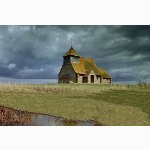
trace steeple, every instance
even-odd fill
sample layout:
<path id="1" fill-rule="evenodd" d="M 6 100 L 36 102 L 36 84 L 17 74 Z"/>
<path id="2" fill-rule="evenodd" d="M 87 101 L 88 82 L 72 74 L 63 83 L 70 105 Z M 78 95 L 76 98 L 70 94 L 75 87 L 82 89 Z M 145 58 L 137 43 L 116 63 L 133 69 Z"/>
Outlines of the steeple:
<path id="1" fill-rule="evenodd" d="M 65 56 L 69 56 L 80 57 L 80 56 L 74 48 L 73 49 L 72 42 L 72 38 L 71 40 L 71 48 L 64 54 L 64 58 Z"/>
<path id="2" fill-rule="evenodd" d="M 64 60 L 63 65 L 67 65 L 73 63 L 79 63 L 80 56 L 77 52 L 72 46 L 72 38 L 71 41 L 71 48 L 64 54 L 63 58 Z"/>
<path id="3" fill-rule="evenodd" d="M 72 37 L 71 39 L 71 48 L 69 49 L 73 49 L 72 44 Z"/>

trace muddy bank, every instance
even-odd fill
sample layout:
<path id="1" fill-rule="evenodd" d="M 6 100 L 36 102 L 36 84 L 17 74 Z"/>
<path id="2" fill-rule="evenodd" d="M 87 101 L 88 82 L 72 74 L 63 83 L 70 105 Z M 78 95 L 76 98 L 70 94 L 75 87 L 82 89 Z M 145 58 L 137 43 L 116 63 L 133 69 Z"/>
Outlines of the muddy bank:
<path id="1" fill-rule="evenodd" d="M 3 126 L 100 126 L 100 124 L 92 120 L 86 121 L 74 120 L 70 120 L 60 117 L 58 117 L 47 115 L 31 112 L 24 111 L 18 110 L 17 110 L 10 108 L 2 106 L 0 106 L 0 125 Z"/>

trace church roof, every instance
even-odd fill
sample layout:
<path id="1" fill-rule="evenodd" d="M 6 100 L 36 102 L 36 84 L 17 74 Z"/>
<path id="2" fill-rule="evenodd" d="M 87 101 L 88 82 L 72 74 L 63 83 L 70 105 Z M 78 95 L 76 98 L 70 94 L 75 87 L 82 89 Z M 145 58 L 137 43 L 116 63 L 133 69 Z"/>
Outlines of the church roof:
<path id="1" fill-rule="evenodd" d="M 79 63 L 72 63 L 73 68 L 76 73 L 81 74 L 88 74 L 93 70 L 96 75 L 102 75 L 102 76 L 107 78 L 111 78 L 107 71 L 102 68 L 97 67 L 96 63 L 95 62 L 92 58 L 88 58 L 82 57 L 81 56 L 80 61 Z"/>
<path id="2" fill-rule="evenodd" d="M 77 52 L 72 46 L 68 51 L 69 52 L 66 52 L 64 56 L 71 56 L 69 55 L 73 56 L 77 56 L 80 57 L 80 56 Z"/>

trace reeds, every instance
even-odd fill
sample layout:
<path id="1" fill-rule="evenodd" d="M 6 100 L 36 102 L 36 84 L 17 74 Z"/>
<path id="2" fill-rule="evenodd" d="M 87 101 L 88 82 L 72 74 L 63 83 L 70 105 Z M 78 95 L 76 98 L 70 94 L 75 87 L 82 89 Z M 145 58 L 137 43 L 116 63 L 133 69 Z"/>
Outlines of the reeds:
<path id="1" fill-rule="evenodd" d="M 107 85 L 109 84 L 53 84 L 39 85 L 21 84 L 0 84 L 0 93 L 5 93 L 9 92 L 16 93 L 23 93 L 34 94 L 38 93 L 45 94 L 43 93 L 56 94 L 64 94 L 68 93 L 72 94 L 79 93 L 96 93 L 108 91 L 117 90 L 117 91 L 124 90 L 133 90 L 137 88 L 146 88 L 150 87 L 150 83 L 140 82 L 135 85 L 131 85 L 115 84 Z"/>
<path id="2" fill-rule="evenodd" d="M 42 85 L 20 84 L 0 84 L 0 105 L 5 106 L 12 108 L 26 111 L 39 113 L 46 114 L 50 114 L 56 116 L 60 116 L 72 120 L 76 119 L 81 120 L 89 120 L 91 119 L 105 125 L 149 125 L 149 120 L 147 116 L 150 114 L 150 104 L 149 100 L 150 92 L 150 84 L 146 83 L 139 83 L 134 85 L 112 84 L 50 84 Z M 14 112 L 4 111 L 1 112 L 0 120 L 7 118 L 10 120 L 13 118 L 12 124 L 18 123 L 19 119 Z M 7 124 L 6 120 L 2 120 Z M 119 119 L 122 118 L 122 120 Z M 24 122 L 24 120 L 21 121 Z"/>
<path id="3" fill-rule="evenodd" d="M 8 108 L 1 106 L 0 109 L 0 125 L 8 126 L 21 125 L 28 125 L 30 123 L 32 115 L 30 113 L 26 112 L 23 113 L 22 111 L 16 110 L 9 108 Z"/>
<path id="4" fill-rule="evenodd" d="M 150 88 L 150 83 L 145 82 L 141 81 L 140 80 L 137 84 L 138 87 L 146 88 Z"/>

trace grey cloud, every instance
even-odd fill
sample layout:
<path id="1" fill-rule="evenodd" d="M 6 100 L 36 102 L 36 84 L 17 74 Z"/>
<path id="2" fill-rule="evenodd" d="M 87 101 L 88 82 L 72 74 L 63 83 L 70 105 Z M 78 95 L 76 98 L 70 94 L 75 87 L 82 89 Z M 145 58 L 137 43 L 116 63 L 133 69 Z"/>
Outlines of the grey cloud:
<path id="1" fill-rule="evenodd" d="M 65 52 L 70 48 L 70 44 L 71 37 L 73 40 L 73 46 L 82 56 L 94 58 L 98 66 L 102 67 L 109 71 L 114 81 L 128 80 L 129 81 L 146 80 L 150 80 L 149 74 L 150 74 L 149 64 L 150 60 L 150 26 L 66 26 L 0 26 L 0 77 L 25 78 L 56 78 L 62 64 L 62 57 Z"/>
<path id="2" fill-rule="evenodd" d="M 8 67 L 6 68 L 10 69 L 10 70 L 15 68 L 16 66 L 17 65 L 12 63 L 6 66 Z"/>

